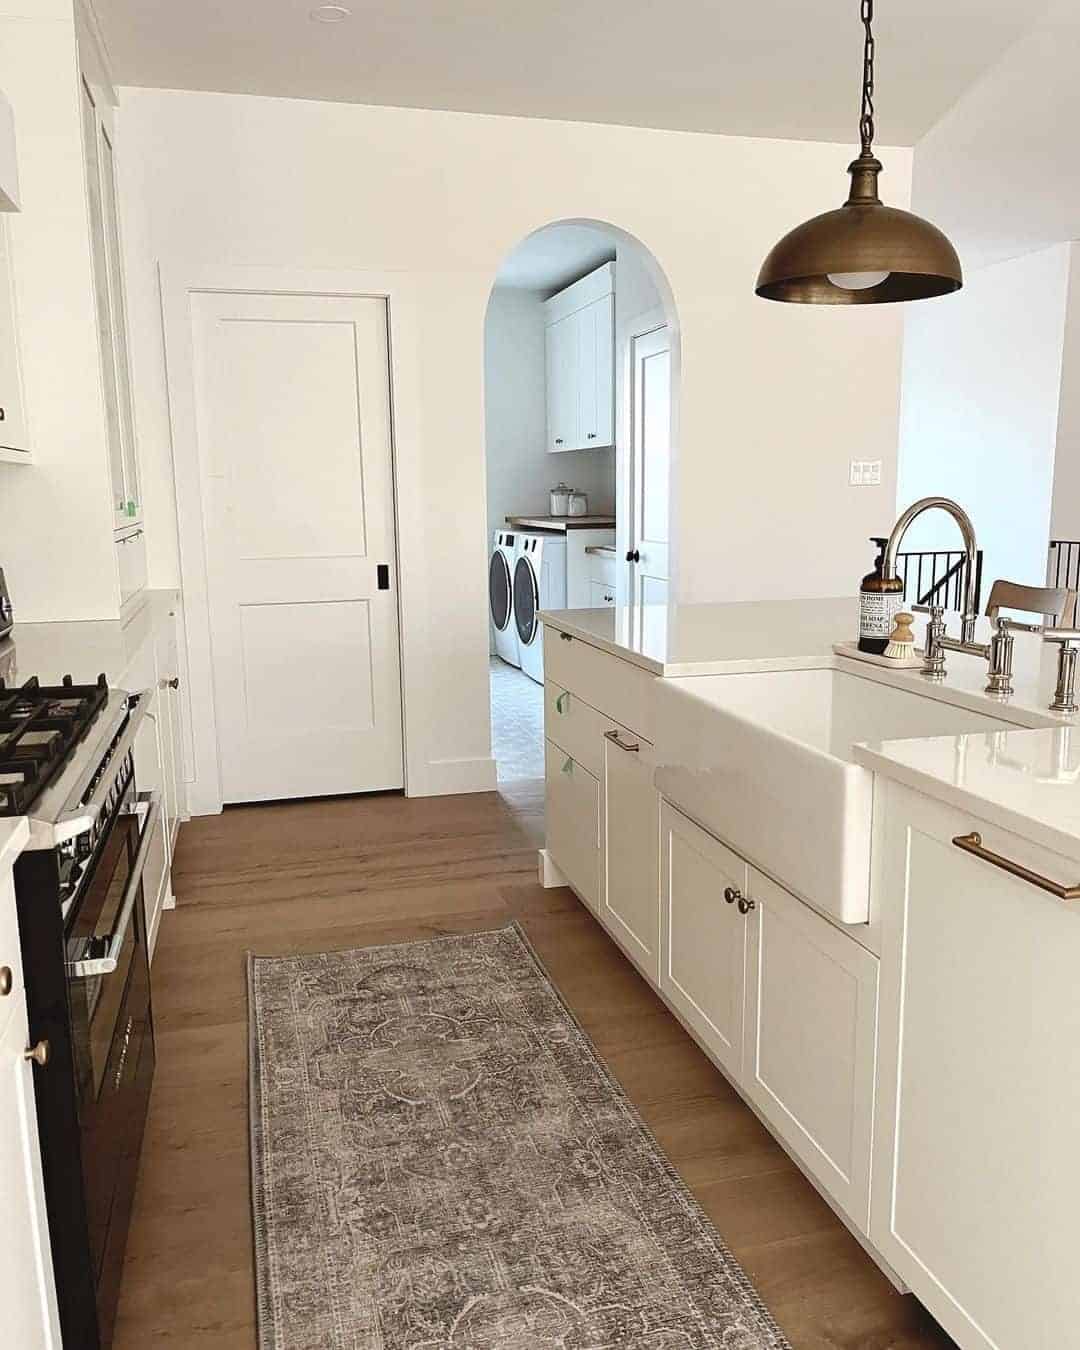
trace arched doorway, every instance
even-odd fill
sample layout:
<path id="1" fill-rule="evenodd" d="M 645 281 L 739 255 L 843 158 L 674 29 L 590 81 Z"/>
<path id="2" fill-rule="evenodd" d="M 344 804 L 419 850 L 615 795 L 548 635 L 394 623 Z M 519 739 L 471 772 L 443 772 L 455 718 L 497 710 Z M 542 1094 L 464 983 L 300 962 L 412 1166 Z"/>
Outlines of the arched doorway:
<path id="1" fill-rule="evenodd" d="M 678 419 L 679 329 L 672 291 L 657 260 L 644 244 L 619 227 L 592 220 L 563 220 L 534 231 L 509 252 L 495 276 L 485 318 L 485 429 L 492 726 L 492 744 L 501 782 L 543 777 L 542 631 L 536 615 L 542 609 L 611 609 L 610 624 L 640 621 L 642 607 L 666 603 L 677 565 L 671 510 Z"/>

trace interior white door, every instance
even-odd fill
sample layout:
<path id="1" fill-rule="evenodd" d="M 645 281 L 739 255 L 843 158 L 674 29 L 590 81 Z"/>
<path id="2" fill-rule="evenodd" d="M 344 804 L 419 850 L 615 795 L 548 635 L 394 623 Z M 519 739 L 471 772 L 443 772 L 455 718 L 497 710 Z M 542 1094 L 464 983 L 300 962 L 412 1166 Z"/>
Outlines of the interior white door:
<path id="1" fill-rule="evenodd" d="M 632 499 L 629 541 L 630 602 L 635 605 L 662 604 L 668 599 L 669 565 L 669 495 L 671 461 L 671 340 L 667 325 L 631 339 L 630 366 L 630 475 Z"/>
<path id="2" fill-rule="evenodd" d="M 261 800 L 399 788 L 403 785 L 402 718 L 395 570 L 395 536 L 386 308 L 380 298 L 216 292 L 193 295 L 193 350 L 219 752 L 223 801 Z"/>

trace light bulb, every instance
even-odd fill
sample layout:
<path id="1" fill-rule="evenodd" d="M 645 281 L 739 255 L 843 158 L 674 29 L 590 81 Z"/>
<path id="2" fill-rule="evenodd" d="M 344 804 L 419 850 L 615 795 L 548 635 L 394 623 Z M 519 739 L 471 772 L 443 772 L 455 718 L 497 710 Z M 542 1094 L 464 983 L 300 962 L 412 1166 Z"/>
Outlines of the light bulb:
<path id="1" fill-rule="evenodd" d="M 878 285 L 885 281 L 890 275 L 890 271 L 867 271 L 865 272 L 848 272 L 827 274 L 829 281 L 838 288 L 855 291 L 869 289 Z"/>

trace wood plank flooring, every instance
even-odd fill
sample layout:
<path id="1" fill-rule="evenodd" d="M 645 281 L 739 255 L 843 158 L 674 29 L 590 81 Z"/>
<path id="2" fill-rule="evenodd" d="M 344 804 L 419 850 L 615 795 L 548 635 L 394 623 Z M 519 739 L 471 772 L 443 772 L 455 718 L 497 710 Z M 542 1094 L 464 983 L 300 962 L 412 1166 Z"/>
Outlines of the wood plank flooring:
<path id="1" fill-rule="evenodd" d="M 240 808 L 184 826 L 173 872 L 180 908 L 165 914 L 153 970 L 158 1063 L 125 1270 L 115 1349 L 255 1350 L 254 1295 L 248 1178 L 245 954 L 327 950 L 480 929 L 518 917 L 575 1014 L 729 1244 L 797 1350 L 943 1350 L 953 1344 L 914 1300 L 897 1294 L 801 1174 L 568 890 L 543 891 L 536 882 L 536 848 L 542 837 L 542 783 L 520 783 L 495 794 L 408 800 L 397 795 Z"/>

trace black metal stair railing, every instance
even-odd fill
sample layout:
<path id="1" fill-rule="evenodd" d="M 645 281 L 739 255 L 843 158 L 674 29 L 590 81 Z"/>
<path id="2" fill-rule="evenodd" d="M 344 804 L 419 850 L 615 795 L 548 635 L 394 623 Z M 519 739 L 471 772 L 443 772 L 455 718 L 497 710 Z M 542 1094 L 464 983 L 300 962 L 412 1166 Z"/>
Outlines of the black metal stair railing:
<path id="1" fill-rule="evenodd" d="M 896 561 L 897 571 L 904 585 L 904 601 L 909 604 L 938 604 L 949 610 L 963 611 L 966 577 L 966 554 L 961 550 L 925 550 L 898 553 Z M 975 590 L 975 612 L 980 612 L 982 580 L 983 553 L 980 549 L 976 555 Z"/>

